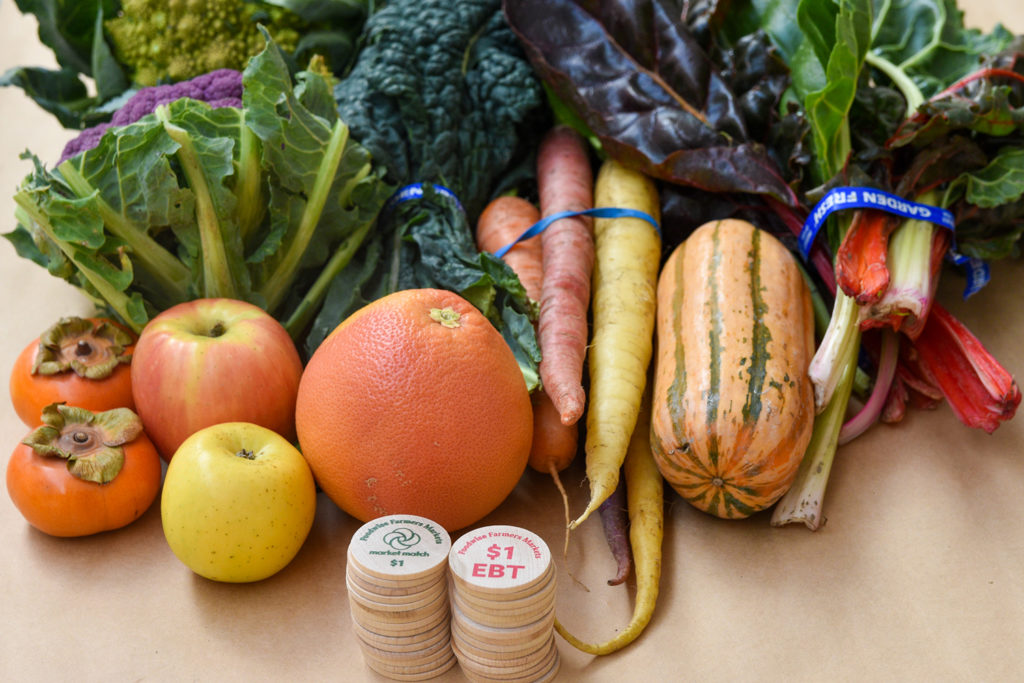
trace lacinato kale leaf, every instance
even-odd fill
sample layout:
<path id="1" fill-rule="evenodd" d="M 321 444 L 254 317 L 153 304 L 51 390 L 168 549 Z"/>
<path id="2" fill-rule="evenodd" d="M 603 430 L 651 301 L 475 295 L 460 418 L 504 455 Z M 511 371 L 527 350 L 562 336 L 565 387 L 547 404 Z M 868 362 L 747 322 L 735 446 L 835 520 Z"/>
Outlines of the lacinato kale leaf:
<path id="1" fill-rule="evenodd" d="M 415 287 L 436 287 L 456 291 L 478 307 L 502 333 L 515 352 L 531 390 L 540 384 L 535 367 L 540 355 L 531 324 L 537 312 L 512 270 L 495 256 L 476 250 L 472 227 L 506 174 L 529 154 L 544 128 L 546 112 L 540 84 L 505 22 L 498 0 L 395 0 L 368 18 L 361 40 L 362 47 L 353 69 L 333 90 L 340 115 L 350 128 L 352 137 L 368 149 L 375 163 L 385 170 L 388 182 L 398 187 L 422 183 L 422 195 L 396 202 L 385 212 L 359 252 L 332 287 L 306 341 L 310 353 L 333 328 L 358 307 L 390 292 Z"/>

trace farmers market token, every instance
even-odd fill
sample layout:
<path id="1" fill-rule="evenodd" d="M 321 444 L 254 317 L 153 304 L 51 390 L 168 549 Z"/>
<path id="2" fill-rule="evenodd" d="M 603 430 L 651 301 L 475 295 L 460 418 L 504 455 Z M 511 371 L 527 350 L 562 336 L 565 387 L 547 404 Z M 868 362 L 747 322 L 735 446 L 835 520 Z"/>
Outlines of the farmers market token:
<path id="1" fill-rule="evenodd" d="M 522 683 L 548 683 L 556 678 L 560 668 L 560 658 L 557 654 L 550 664 L 534 673 L 515 672 L 505 675 L 501 673 L 488 674 L 472 669 L 462 669 L 467 679 L 476 683 Z"/>
<path id="2" fill-rule="evenodd" d="M 353 561 L 349 560 L 346 567 L 346 580 L 351 584 L 383 596 L 391 595 L 396 596 L 411 595 L 435 587 L 439 581 L 447 581 L 447 568 L 443 567 L 435 574 L 412 580 L 399 579 L 395 580 L 386 579 L 363 572 Z"/>
<path id="3" fill-rule="evenodd" d="M 546 543 L 536 533 L 514 526 L 497 525 L 484 527 L 468 532 L 452 544 L 448 560 L 452 575 L 457 584 L 464 585 L 480 594 L 497 596 L 529 591 L 543 583 L 552 567 L 551 553 Z"/>
<path id="4" fill-rule="evenodd" d="M 478 633 L 473 632 L 471 628 L 467 628 L 460 620 L 452 618 L 451 627 L 451 637 L 464 645 L 484 653 L 519 652 L 528 651 L 540 648 L 553 636 L 553 630 L 551 626 L 542 629 L 538 629 L 534 635 L 524 638 L 522 634 L 502 641 L 489 641 L 478 637 Z"/>
<path id="5" fill-rule="evenodd" d="M 442 581 L 431 587 L 420 592 L 397 596 L 391 595 L 383 595 L 362 587 L 351 581 L 347 581 L 346 586 L 349 592 L 349 597 L 358 601 L 368 608 L 377 609 L 385 611 L 406 611 L 428 606 L 439 600 L 447 600 L 448 596 L 447 582 Z"/>
<path id="6" fill-rule="evenodd" d="M 505 681 L 528 681 L 549 680 L 552 670 L 557 669 L 560 663 L 560 658 L 554 638 L 552 637 L 549 644 L 538 652 L 537 656 L 509 663 L 486 663 L 471 657 L 454 642 L 453 650 L 465 675 L 472 680 Z"/>
<path id="7" fill-rule="evenodd" d="M 412 681 L 426 680 L 440 675 L 455 666 L 458 661 L 453 653 L 441 662 L 417 667 L 390 666 L 380 660 L 372 659 L 365 660 L 368 667 L 381 675 L 395 680 Z"/>
<path id="8" fill-rule="evenodd" d="M 443 571 L 442 567 L 451 549 L 451 538 L 443 527 L 429 519 L 414 515 L 388 515 L 367 522 L 354 533 L 348 549 L 348 559 L 361 573 L 395 583 L 405 582 L 412 583 Z"/>
<path id="9" fill-rule="evenodd" d="M 361 642 L 378 649 L 397 652 L 421 650 L 429 647 L 439 642 L 448 640 L 451 634 L 448 622 L 444 620 L 440 621 L 433 627 L 411 635 L 385 635 L 368 628 L 353 619 L 352 624 L 353 632 Z"/>
<path id="10" fill-rule="evenodd" d="M 548 579 L 530 590 L 513 593 L 502 593 L 495 597 L 493 593 L 473 588 L 467 585 L 458 585 L 457 593 L 464 601 L 476 607 L 511 612 L 528 605 L 536 604 L 542 601 L 553 601 L 555 597 L 555 590 L 556 584 L 553 570 L 548 575 Z M 457 592 L 453 588 L 452 593 Z"/>
<path id="11" fill-rule="evenodd" d="M 554 609 L 549 609 L 533 622 L 518 624 L 497 624 L 491 618 L 475 619 L 466 614 L 458 601 L 451 600 L 452 624 L 460 626 L 478 640 L 490 643 L 503 644 L 527 641 L 541 632 L 553 632 L 554 624 Z"/>
<path id="12" fill-rule="evenodd" d="M 350 602 L 350 611 L 354 619 L 367 628 L 376 632 L 387 635 L 413 635 L 425 631 L 450 618 L 450 609 L 446 603 L 439 608 L 426 611 L 407 614 L 400 612 L 384 612 L 368 610 L 360 606 L 355 602 Z"/>
<path id="13" fill-rule="evenodd" d="M 498 669 L 511 669 L 524 671 L 537 667 L 551 656 L 551 650 L 556 648 L 554 634 L 552 634 L 539 646 L 519 653 L 513 652 L 494 653 L 475 649 L 465 641 L 457 639 L 452 639 L 452 647 L 460 653 L 462 657 L 472 661 L 475 666 L 488 667 Z"/>
<path id="14" fill-rule="evenodd" d="M 373 658 L 392 666 L 414 667 L 432 663 L 437 665 L 452 654 L 451 643 L 450 639 L 441 638 L 435 642 L 417 649 L 405 650 L 395 650 L 379 648 L 364 641 L 361 645 L 364 657 Z"/>
<path id="15" fill-rule="evenodd" d="M 537 601 L 526 601 L 514 609 L 497 609 L 467 602 L 457 589 L 451 596 L 452 603 L 458 606 L 464 615 L 475 622 L 509 628 L 523 626 L 536 621 L 552 611 L 554 606 L 554 598 L 543 598 Z"/>
<path id="16" fill-rule="evenodd" d="M 555 573 L 553 562 L 547 571 L 536 581 L 530 583 L 519 589 L 494 590 L 493 588 L 485 587 L 467 581 L 450 573 L 451 581 L 458 584 L 460 593 L 470 599 L 490 603 L 512 602 L 520 600 L 528 600 L 539 594 L 547 592 L 554 592 L 555 584 Z"/>
<path id="17" fill-rule="evenodd" d="M 386 603 L 379 603 L 359 597 L 350 591 L 349 596 L 351 603 L 355 604 L 357 609 L 362 609 L 372 618 L 380 618 L 386 621 L 415 621 L 421 617 L 426 617 L 444 610 L 448 609 L 448 597 L 447 593 L 441 593 L 422 601 L 411 603 L 407 606 L 398 606 Z"/>
<path id="18" fill-rule="evenodd" d="M 484 681 L 519 681 L 550 680 L 560 665 L 554 634 L 555 580 L 554 566 L 547 545 L 531 531 L 511 526 L 492 526 L 472 531 L 454 542 L 449 557 L 452 648 L 467 679 Z"/>

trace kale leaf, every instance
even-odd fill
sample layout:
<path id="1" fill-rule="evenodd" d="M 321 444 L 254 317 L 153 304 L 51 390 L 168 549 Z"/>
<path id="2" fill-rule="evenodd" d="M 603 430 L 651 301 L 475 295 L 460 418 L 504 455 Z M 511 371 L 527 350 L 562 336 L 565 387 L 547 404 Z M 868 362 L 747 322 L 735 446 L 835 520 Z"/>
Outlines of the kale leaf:
<path id="1" fill-rule="evenodd" d="M 391 203 L 355 258 L 333 284 L 306 340 L 309 353 L 338 323 L 362 305 L 391 292 L 414 287 L 435 287 L 453 290 L 468 299 L 490 319 L 514 350 L 530 389 L 537 387 L 539 352 L 532 326 L 537 310 L 512 270 L 495 256 L 476 250 L 472 226 L 506 173 L 530 156 L 546 114 L 540 85 L 506 23 L 497 0 L 396 0 L 369 17 L 361 41 L 362 47 L 352 71 L 336 85 L 334 93 L 340 116 L 386 174 L 387 181 L 398 187 L 421 183 L 422 195 Z"/>

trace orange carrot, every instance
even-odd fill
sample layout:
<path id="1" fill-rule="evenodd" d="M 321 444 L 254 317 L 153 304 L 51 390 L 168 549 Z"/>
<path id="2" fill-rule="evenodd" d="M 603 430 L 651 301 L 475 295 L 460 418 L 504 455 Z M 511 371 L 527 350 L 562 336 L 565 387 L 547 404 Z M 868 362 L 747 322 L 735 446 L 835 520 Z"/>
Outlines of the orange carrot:
<path id="1" fill-rule="evenodd" d="M 570 522 L 570 514 L 568 497 L 558 473 L 569 467 L 577 454 L 579 428 L 578 424 L 564 425 L 546 390 L 542 389 L 532 395 L 534 423 L 533 438 L 528 466 L 536 471 L 550 474 L 563 500 L 567 532 L 565 540 L 567 550 L 568 540 L 568 526 Z"/>
<path id="2" fill-rule="evenodd" d="M 569 466 L 575 457 L 578 445 L 578 426 L 562 424 L 560 416 L 545 391 L 541 389 L 532 395 L 534 422 L 533 441 L 528 465 L 534 470 L 551 475 L 562 496 L 565 507 L 567 525 L 569 520 L 568 498 L 558 474 Z M 478 219 L 476 234 L 477 247 L 482 251 L 494 252 L 512 242 L 541 217 L 535 206 L 523 198 L 504 195 L 491 201 Z M 534 236 L 514 245 L 502 258 L 516 273 L 531 299 L 538 300 L 541 296 L 544 273 L 540 236 Z"/>
<path id="3" fill-rule="evenodd" d="M 476 241 L 478 250 L 493 253 L 513 242 L 527 229 L 540 219 L 540 213 L 532 203 L 521 197 L 505 195 L 494 199 L 485 208 L 477 222 Z M 542 245 L 540 236 L 535 236 L 517 243 L 501 258 L 517 274 L 529 297 L 536 301 L 540 300 L 543 277 Z"/>
<path id="4" fill-rule="evenodd" d="M 539 368 L 542 381 L 565 426 L 575 424 L 583 414 L 586 398 L 582 383 L 583 366 L 588 336 L 588 313 L 594 254 L 592 222 L 589 217 L 578 216 L 556 220 L 542 234 L 544 277 L 538 320 L 538 339 L 542 356 Z M 593 176 L 587 149 L 581 136 L 568 126 L 558 125 L 547 132 L 538 149 L 537 178 L 541 214 L 544 218 L 564 211 L 581 211 L 593 208 Z"/>
<path id="5" fill-rule="evenodd" d="M 560 416 L 545 391 L 541 390 L 533 393 L 532 399 L 534 414 L 534 432 L 532 448 L 528 465 L 538 472 L 556 474 L 567 468 L 573 462 L 578 446 L 578 427 L 574 425 L 565 425 L 561 423 Z"/>

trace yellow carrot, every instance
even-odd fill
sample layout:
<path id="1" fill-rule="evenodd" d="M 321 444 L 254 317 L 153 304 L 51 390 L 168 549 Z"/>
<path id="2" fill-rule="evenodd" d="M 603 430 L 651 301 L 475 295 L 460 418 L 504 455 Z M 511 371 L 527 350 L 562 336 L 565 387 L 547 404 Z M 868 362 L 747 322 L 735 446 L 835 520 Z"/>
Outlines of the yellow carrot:
<path id="1" fill-rule="evenodd" d="M 591 654 L 602 655 L 617 651 L 635 640 L 645 628 L 652 618 L 659 592 L 661 570 L 664 515 L 663 478 L 653 458 L 650 443 L 650 388 L 644 394 L 641 411 L 629 445 L 623 468 L 630 525 L 629 537 L 632 551 L 636 584 L 636 595 L 632 617 L 626 627 L 610 640 L 599 644 L 586 643 L 573 636 L 556 618 L 555 627 L 558 633 L 577 649 Z"/>
<path id="2" fill-rule="evenodd" d="M 636 424 L 651 357 L 656 305 L 656 289 L 661 250 L 660 236 L 653 226 L 642 218 L 623 217 L 594 220 L 595 259 L 592 283 L 592 303 L 593 333 L 587 353 L 590 380 L 585 447 L 586 471 L 590 486 L 590 501 L 583 513 L 569 525 L 575 529 L 615 490 L 630 439 Z M 627 208 L 644 212 L 660 223 L 658 194 L 652 179 L 609 159 L 602 164 L 595 185 L 595 207 Z"/>

